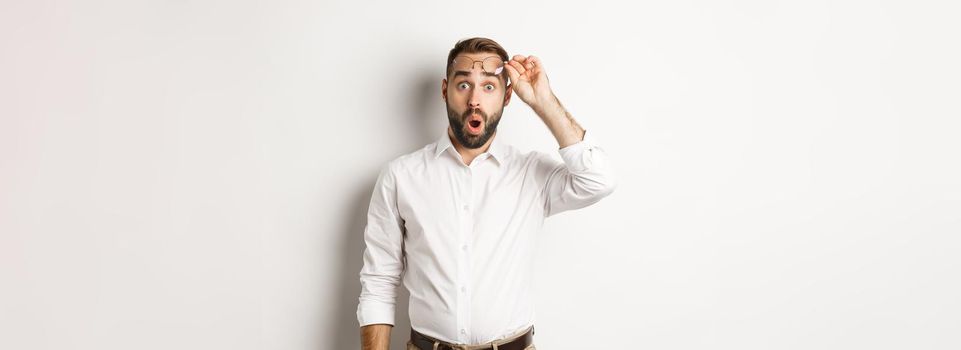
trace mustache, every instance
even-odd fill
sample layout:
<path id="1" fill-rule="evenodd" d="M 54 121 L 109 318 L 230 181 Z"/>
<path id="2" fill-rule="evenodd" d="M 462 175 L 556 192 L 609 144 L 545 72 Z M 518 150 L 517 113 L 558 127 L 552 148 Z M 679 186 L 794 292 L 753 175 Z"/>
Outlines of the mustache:
<path id="1" fill-rule="evenodd" d="M 488 118 L 488 115 L 479 109 L 477 108 L 473 108 L 475 109 L 469 109 L 464 112 L 462 116 L 462 118 L 466 120 L 468 118 L 473 114 L 477 114 L 481 116 L 485 122 Z"/>

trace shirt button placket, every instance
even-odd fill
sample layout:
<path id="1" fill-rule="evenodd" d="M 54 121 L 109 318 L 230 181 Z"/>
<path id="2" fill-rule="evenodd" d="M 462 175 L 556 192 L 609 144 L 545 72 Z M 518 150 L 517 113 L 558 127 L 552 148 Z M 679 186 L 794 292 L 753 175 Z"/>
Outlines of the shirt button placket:
<path id="1" fill-rule="evenodd" d="M 471 278 L 471 258 L 467 248 L 468 242 L 472 239 L 473 221 L 471 206 L 473 199 L 473 177 L 471 167 L 465 167 L 463 180 L 461 184 L 463 196 L 461 206 L 461 229 L 459 233 L 459 237 L 461 242 L 461 250 L 459 262 L 459 276 L 458 280 L 459 292 L 457 298 L 458 302 L 457 323 L 459 327 L 459 333 L 460 341 L 464 343 L 469 343 L 469 335 L 467 331 L 470 327 L 469 323 L 471 318 L 470 312 L 471 308 L 470 298 L 466 293 L 466 287 Z"/>

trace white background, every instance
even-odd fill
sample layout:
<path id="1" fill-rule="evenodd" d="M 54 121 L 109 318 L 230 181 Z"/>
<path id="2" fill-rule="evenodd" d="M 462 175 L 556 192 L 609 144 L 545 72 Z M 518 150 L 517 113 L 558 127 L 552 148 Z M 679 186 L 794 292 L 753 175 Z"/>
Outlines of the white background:
<path id="1" fill-rule="evenodd" d="M 448 51 L 458 39 L 483 35 L 497 40 L 511 53 L 541 56 L 557 96 L 610 155 L 621 180 L 615 193 L 594 206 L 549 218 L 538 258 L 536 341 L 540 349 L 948 349 L 961 347 L 961 256 L 961 140 L 959 10 L 949 1 L 708 1 L 559 3 L 544 1 L 489 2 L 163 1 L 157 0 L 15 1 L 0 4 L 0 349 L 358 349 L 356 310 L 366 210 L 377 171 L 387 161 L 435 140 L 447 125 L 439 90 Z M 506 109 L 499 135 L 519 148 L 554 152 L 557 142 L 527 106 L 517 99 Z M 409 330 L 403 291 L 392 343 L 400 350 Z"/>

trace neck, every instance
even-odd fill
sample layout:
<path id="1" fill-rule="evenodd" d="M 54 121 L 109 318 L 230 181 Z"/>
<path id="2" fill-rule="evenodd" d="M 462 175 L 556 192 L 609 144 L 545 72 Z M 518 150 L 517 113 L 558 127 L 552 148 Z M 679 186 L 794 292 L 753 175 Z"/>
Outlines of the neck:
<path id="1" fill-rule="evenodd" d="M 465 165 L 470 165 L 470 164 L 474 158 L 488 150 L 492 142 L 496 136 L 496 130 L 483 146 L 473 149 L 468 148 L 462 145 L 453 134 L 453 132 L 448 126 L 447 134 L 455 149 L 462 158 Z"/>

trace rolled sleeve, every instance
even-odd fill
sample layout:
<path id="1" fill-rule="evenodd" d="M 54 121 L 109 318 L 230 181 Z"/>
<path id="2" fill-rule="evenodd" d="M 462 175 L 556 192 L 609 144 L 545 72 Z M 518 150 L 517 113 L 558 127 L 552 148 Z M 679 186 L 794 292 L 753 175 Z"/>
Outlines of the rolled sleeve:
<path id="1" fill-rule="evenodd" d="M 545 197 L 545 216 L 551 216 L 566 211 L 586 207 L 599 201 L 613 192 L 616 187 L 616 179 L 607 154 L 602 148 L 596 145 L 591 134 L 585 131 L 584 137 L 581 141 L 558 150 L 563 162 L 558 164 L 554 164 L 546 182 Z"/>
<path id="2" fill-rule="evenodd" d="M 361 291 L 357 311 L 357 316 L 360 326 L 375 324 L 395 324 L 395 312 L 396 292 L 401 280 L 401 276 L 405 268 L 403 241 L 404 223 L 397 210 L 396 193 L 396 178 L 391 171 L 390 163 L 379 174 L 370 202 L 364 236 L 366 246 L 363 258 L 363 266 L 360 272 Z"/>
<path id="3" fill-rule="evenodd" d="M 361 327 L 373 324 L 386 324 L 395 325 L 395 305 L 391 303 L 381 303 L 374 301 L 369 301 L 365 302 L 360 302 L 357 313 L 358 320 Z"/>

